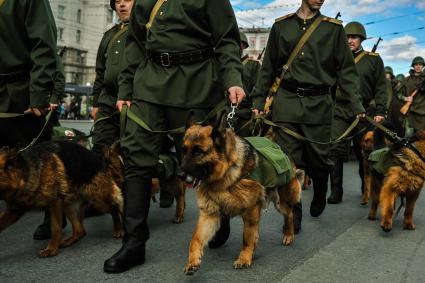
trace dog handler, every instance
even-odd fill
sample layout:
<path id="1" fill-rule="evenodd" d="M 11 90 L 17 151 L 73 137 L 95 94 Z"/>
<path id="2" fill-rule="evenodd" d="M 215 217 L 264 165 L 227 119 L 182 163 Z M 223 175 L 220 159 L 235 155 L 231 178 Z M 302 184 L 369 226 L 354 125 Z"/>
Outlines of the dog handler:
<path id="1" fill-rule="evenodd" d="M 129 64 L 122 74 L 120 79 L 117 106 L 120 111 L 124 105 L 131 106 L 129 110 L 154 130 L 166 130 L 184 126 L 189 110 L 193 110 L 197 119 L 202 120 L 210 110 L 225 98 L 225 90 L 232 104 L 241 102 L 245 95 L 242 82 L 242 65 L 240 61 L 240 35 L 233 10 L 229 0 L 184 0 L 176 1 L 158 0 L 136 1 L 130 21 L 125 53 Z M 125 233 L 122 248 L 104 263 L 104 272 L 124 272 L 133 266 L 143 264 L 145 260 L 145 244 L 149 237 L 149 231 L 147 222 L 151 192 L 151 179 L 158 162 L 158 154 L 161 147 L 161 134 L 149 132 L 127 117 L 125 132 L 121 142 L 125 158 L 124 211 L 124 223 Z M 182 135 L 174 135 L 177 150 L 180 151 Z"/>
<path id="2" fill-rule="evenodd" d="M 325 0 L 303 0 L 300 8 L 294 13 L 278 18 L 272 27 L 268 41 L 260 75 L 253 94 L 253 112 L 257 113 L 264 108 L 266 97 L 276 78 L 280 77 L 285 64 L 285 72 L 281 83 L 276 84 L 274 99 L 272 106 L 272 114 L 273 122 L 315 141 L 329 142 L 331 138 L 331 127 L 334 103 L 331 88 L 336 85 L 340 87 L 342 94 L 350 101 L 351 111 L 356 115 L 364 112 L 358 93 L 358 75 L 356 71 L 352 54 L 348 47 L 345 33 L 340 21 L 320 15 L 320 9 Z M 314 195 L 310 208 L 310 215 L 317 218 L 323 211 L 325 207 L 329 173 L 332 167 L 332 163 L 328 156 L 330 146 L 303 142 L 277 128 L 277 142 L 281 147 L 294 161 L 297 167 L 304 169 L 313 180 Z M 301 225 L 301 204 L 294 208 L 294 220 L 295 230 L 299 230 Z M 311 26 L 316 28 L 301 48 L 295 49 L 296 45 Z M 289 60 L 290 53 L 297 51 L 291 65 Z"/>
<path id="3" fill-rule="evenodd" d="M 384 120 L 384 116 L 386 112 L 387 94 L 387 86 L 383 62 L 379 54 L 365 51 L 362 46 L 362 42 L 366 39 L 366 31 L 362 24 L 358 22 L 350 22 L 345 27 L 345 31 L 348 39 L 348 43 L 355 59 L 356 67 L 360 79 L 359 88 L 363 106 L 366 110 L 367 115 L 373 116 L 375 121 L 379 123 Z M 331 175 L 331 194 L 327 201 L 330 204 L 336 204 L 342 202 L 343 190 L 343 164 L 349 153 L 350 149 L 350 141 L 344 141 L 331 146 L 330 155 L 334 165 Z M 355 113 L 352 112 L 349 106 L 350 101 L 337 89 L 334 119 L 332 126 L 332 138 L 335 139 L 341 136 L 355 118 Z M 361 150 L 361 140 L 364 133 L 360 133 L 353 137 L 354 150 L 359 166 L 359 173 L 362 183 L 362 193 L 364 189 L 363 176 L 363 160 Z M 355 132 L 370 125 L 368 122 L 364 121 L 353 130 Z"/>

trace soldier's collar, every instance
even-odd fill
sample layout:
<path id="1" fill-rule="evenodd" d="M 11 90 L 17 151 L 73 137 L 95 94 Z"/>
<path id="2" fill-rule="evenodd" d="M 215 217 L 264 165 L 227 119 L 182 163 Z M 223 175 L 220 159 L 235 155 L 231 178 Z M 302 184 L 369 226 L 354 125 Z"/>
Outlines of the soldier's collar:
<path id="1" fill-rule="evenodd" d="M 365 50 L 363 48 L 361 45 L 360 48 L 356 51 L 354 51 L 352 52 L 355 57 L 359 55 L 361 53 L 363 53 L 361 52 Z"/>
<path id="2" fill-rule="evenodd" d="M 295 13 L 297 21 L 301 23 L 301 24 L 305 24 L 309 25 L 317 18 L 321 15 L 320 11 L 317 11 L 317 12 L 312 18 L 306 19 L 300 17 L 298 13 L 299 12 L 299 8 Z"/>

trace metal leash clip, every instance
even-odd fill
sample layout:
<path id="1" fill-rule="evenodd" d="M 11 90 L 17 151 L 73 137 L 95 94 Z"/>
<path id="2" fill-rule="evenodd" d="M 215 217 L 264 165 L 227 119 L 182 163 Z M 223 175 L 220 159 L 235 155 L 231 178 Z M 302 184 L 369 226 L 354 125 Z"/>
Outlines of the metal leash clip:
<path id="1" fill-rule="evenodd" d="M 231 110 L 227 115 L 227 122 L 229 126 L 233 131 L 234 128 L 233 123 L 234 117 L 236 112 L 235 112 L 237 108 L 237 104 L 231 103 Z"/>

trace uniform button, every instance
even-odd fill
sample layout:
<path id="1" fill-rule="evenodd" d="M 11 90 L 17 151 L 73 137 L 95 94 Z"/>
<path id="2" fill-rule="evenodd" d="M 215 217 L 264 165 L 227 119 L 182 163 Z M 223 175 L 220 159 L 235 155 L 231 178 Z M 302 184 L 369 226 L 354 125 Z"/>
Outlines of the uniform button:
<path id="1" fill-rule="evenodd" d="M 115 51 L 115 54 L 119 54 L 119 52 L 117 51 Z"/>
<path id="2" fill-rule="evenodd" d="M 304 56 L 304 52 L 301 52 L 301 55 Z"/>
<path id="3" fill-rule="evenodd" d="M 301 28 L 305 31 L 306 29 L 306 27 Z"/>
<path id="4" fill-rule="evenodd" d="M 163 14 L 163 12 L 160 12 L 161 17 Z"/>
<path id="5" fill-rule="evenodd" d="M 117 43 L 120 43 L 120 40 L 118 40 Z"/>

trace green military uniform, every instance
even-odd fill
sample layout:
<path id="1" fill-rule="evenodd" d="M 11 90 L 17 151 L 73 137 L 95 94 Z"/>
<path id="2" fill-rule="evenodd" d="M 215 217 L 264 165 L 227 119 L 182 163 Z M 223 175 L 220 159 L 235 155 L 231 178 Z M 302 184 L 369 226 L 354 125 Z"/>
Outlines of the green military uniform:
<path id="1" fill-rule="evenodd" d="M 401 98 L 409 96 L 417 89 L 422 89 L 413 97 L 413 102 L 411 106 L 407 115 L 408 122 L 410 127 L 417 131 L 425 129 L 425 86 L 423 85 L 425 81 L 425 71 L 419 74 L 415 74 L 413 70 L 410 70 L 410 75 L 404 80 L 403 84 L 398 93 L 399 97 Z"/>
<path id="2" fill-rule="evenodd" d="M 1 1 L 0 10 L 0 44 L 1 48 L 0 65 L 0 113 L 22 113 L 30 107 L 41 108 L 48 108 L 53 86 L 53 77 L 56 70 L 56 61 L 55 57 L 56 47 L 56 27 L 48 0 L 7 0 Z M 44 123 L 44 117 L 37 117 L 33 115 L 26 115 L 15 118 L 0 118 L 0 146 L 26 146 L 40 131 Z M 46 130 L 40 140 L 45 140 L 49 138 L 49 134 Z"/>
<path id="3" fill-rule="evenodd" d="M 279 125 L 290 129 L 312 140 L 323 142 L 329 142 L 331 138 L 331 125 L 333 118 L 333 100 L 331 89 L 334 85 L 339 85 L 350 106 L 352 113 L 357 114 L 364 111 L 358 96 L 358 77 L 351 52 L 348 47 L 346 36 L 340 21 L 325 17 L 300 51 L 286 73 L 273 101 L 272 110 L 273 121 Z M 266 96 L 275 78 L 280 75 L 283 65 L 287 63 L 289 56 L 304 33 L 316 19 L 323 16 L 318 12 L 312 19 L 304 20 L 293 14 L 282 17 L 276 21 L 272 27 L 267 45 L 260 76 L 253 94 L 254 104 L 253 108 L 263 109 Z M 297 167 L 305 169 L 308 175 L 313 178 L 314 195 L 310 210 L 312 216 L 321 215 L 326 203 L 327 178 L 333 163 L 328 158 L 329 146 L 303 143 L 279 129 L 277 129 L 277 142 L 288 155 L 293 158 Z"/>
<path id="4" fill-rule="evenodd" d="M 51 100 L 50 98 L 50 103 L 55 104 L 59 106 L 61 104 L 61 100 L 64 98 L 65 94 L 65 85 L 64 66 L 62 60 L 62 58 L 58 55 L 56 55 L 56 71 L 53 77 L 54 83 L 54 87 L 52 93 Z M 50 119 L 49 123 L 51 127 L 60 126 L 59 119 L 59 108 L 55 109 L 50 118 Z M 52 130 L 52 135 L 54 135 L 54 129 L 50 129 Z"/>
<path id="5" fill-rule="evenodd" d="M 128 66 L 121 74 L 119 89 L 119 99 L 132 102 L 130 110 L 155 130 L 165 130 L 184 126 L 190 109 L 194 110 L 195 118 L 202 119 L 215 106 L 225 98 L 225 90 L 234 86 L 242 87 L 242 65 L 240 61 L 240 42 L 238 26 L 229 0 L 188 0 L 172 1 L 140 0 L 135 3 L 129 25 L 129 34 L 127 39 L 126 54 Z M 145 261 L 145 243 L 149 237 L 147 221 L 150 203 L 151 189 L 151 178 L 155 171 L 162 142 L 162 136 L 145 130 L 127 117 L 125 132 L 120 142 L 125 157 L 124 212 L 124 222 L 125 234 L 122 248 L 104 263 L 105 272 L 122 272 Z M 173 135 L 177 151 L 181 150 L 182 135 Z M 151 13 L 156 3 L 162 4 L 155 14 Z M 146 28 L 151 14 L 154 18 Z"/>
<path id="6" fill-rule="evenodd" d="M 104 35 L 99 45 L 96 62 L 96 77 L 93 89 L 93 107 L 98 107 L 98 111 L 96 115 L 95 124 L 93 131 L 93 151 L 101 152 L 103 145 L 108 146 L 119 139 L 120 131 L 119 116 L 116 109 L 116 105 L 118 90 L 118 80 L 120 72 L 128 65 L 124 55 L 125 45 L 128 33 L 128 23 L 121 23 L 108 30 Z"/>
<path id="7" fill-rule="evenodd" d="M 403 74 L 398 74 L 395 79 L 390 81 L 387 78 L 387 88 L 391 88 L 391 100 L 389 103 L 387 118 L 390 123 L 394 128 L 394 132 L 396 132 L 398 136 L 402 137 L 405 133 L 404 125 L 405 123 L 403 115 L 399 112 L 401 108 L 405 102 L 403 101 L 403 97 L 400 93 L 400 89 L 403 87 L 403 83 L 405 78 Z"/>

